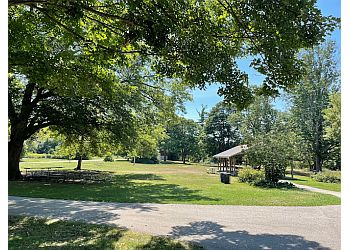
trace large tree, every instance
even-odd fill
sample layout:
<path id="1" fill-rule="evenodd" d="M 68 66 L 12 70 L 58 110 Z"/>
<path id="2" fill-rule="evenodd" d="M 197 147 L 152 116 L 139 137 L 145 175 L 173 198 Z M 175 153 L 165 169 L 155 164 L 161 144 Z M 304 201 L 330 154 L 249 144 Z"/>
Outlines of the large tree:
<path id="1" fill-rule="evenodd" d="M 292 111 L 294 118 L 295 128 L 299 133 L 306 148 L 308 153 L 311 157 L 310 162 L 310 169 L 317 171 L 322 171 L 323 162 L 327 160 L 329 147 L 331 146 L 330 141 L 324 137 L 325 129 L 325 122 L 323 110 L 327 108 L 329 103 L 329 97 L 331 93 L 339 88 L 339 68 L 337 63 L 335 42 L 328 42 L 305 52 L 302 56 L 305 64 L 306 72 L 299 85 L 296 86 L 292 93 Z"/>
<path id="2" fill-rule="evenodd" d="M 252 95 L 248 85 L 247 75 L 239 69 L 234 59 L 248 55 L 253 55 L 252 67 L 267 76 L 261 89 L 265 93 L 274 93 L 278 87 L 288 87 L 297 81 L 301 66 L 295 55 L 300 48 L 314 46 L 337 24 L 333 17 L 323 17 L 315 5 L 315 1 L 285 2 L 275 2 L 267 4 L 262 1 L 247 2 L 213 1 L 117 1 L 108 0 L 68 1 L 53 0 L 49 1 L 9 0 L 9 116 L 11 131 L 9 146 L 9 179 L 20 178 L 18 162 L 24 140 L 39 129 L 51 125 L 68 127 L 74 124 L 81 127 L 85 124 L 102 124 L 101 120 L 110 121 L 109 117 L 113 117 L 120 122 L 119 128 L 128 128 L 135 124 L 131 120 L 138 117 L 136 110 L 144 108 L 142 103 L 152 103 L 164 108 L 163 103 L 175 105 L 183 96 L 181 92 L 184 86 L 195 86 L 204 87 L 206 83 L 215 82 L 223 83 L 219 93 L 225 95 L 226 101 L 233 101 L 242 106 L 248 102 Z M 100 101 L 100 95 L 105 102 L 110 101 L 109 108 L 114 101 L 120 109 L 115 110 L 116 115 L 110 110 L 105 113 L 97 111 L 101 106 L 93 104 Z M 170 85 L 170 79 L 182 79 L 182 84 Z M 125 116 L 131 119 L 120 118 Z"/>

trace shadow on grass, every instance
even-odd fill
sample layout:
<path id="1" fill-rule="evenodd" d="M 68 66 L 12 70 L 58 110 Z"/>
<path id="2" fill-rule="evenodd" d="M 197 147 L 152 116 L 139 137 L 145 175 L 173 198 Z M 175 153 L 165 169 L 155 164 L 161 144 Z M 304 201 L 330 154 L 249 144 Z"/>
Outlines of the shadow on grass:
<path id="1" fill-rule="evenodd" d="M 9 249 L 38 249 L 42 248 L 51 249 L 131 249 L 129 248 L 141 250 L 145 249 L 152 250 L 161 249 L 166 250 L 171 249 L 188 250 L 203 249 L 193 244 L 181 243 L 165 237 L 156 237 L 140 234 L 135 236 L 124 229 L 100 225 L 88 224 L 79 222 L 55 221 L 30 217 L 9 216 Z"/>
<path id="2" fill-rule="evenodd" d="M 163 183 L 166 181 L 163 177 L 153 174 L 126 174 L 124 175 L 116 175 L 111 182 L 90 184 L 47 183 L 37 182 L 9 182 L 9 194 L 17 196 L 36 197 L 56 199 L 81 200 L 94 201 L 122 202 L 127 203 L 164 203 L 175 202 L 198 201 L 217 201 L 218 199 L 207 197 L 199 194 L 199 190 L 190 189 L 176 184 Z"/>
<path id="3" fill-rule="evenodd" d="M 276 182 L 278 183 L 266 181 L 262 181 L 254 184 L 252 184 L 256 187 L 266 189 L 274 189 L 291 190 L 296 190 L 297 188 L 296 186 L 289 182 Z"/>
<path id="4" fill-rule="evenodd" d="M 114 249 L 113 242 L 118 241 L 126 230 L 124 229 L 112 229 L 108 226 L 88 224 L 73 222 L 60 221 L 49 223 L 49 220 L 30 217 L 25 217 L 9 216 L 9 249 L 38 249 L 42 248 L 51 249 Z"/>
<path id="5" fill-rule="evenodd" d="M 279 250 L 294 249 L 322 249 L 327 250 L 331 248 L 321 246 L 318 242 L 306 240 L 304 237 L 298 235 L 284 234 L 251 234 L 246 231 L 228 231 L 221 225 L 215 222 L 209 221 L 200 221 L 196 222 L 192 222 L 185 226 L 176 226 L 172 228 L 172 232 L 168 235 L 175 238 L 179 238 L 183 237 L 187 239 L 190 237 L 193 239 L 192 241 L 197 243 L 208 249 L 275 249 Z"/>

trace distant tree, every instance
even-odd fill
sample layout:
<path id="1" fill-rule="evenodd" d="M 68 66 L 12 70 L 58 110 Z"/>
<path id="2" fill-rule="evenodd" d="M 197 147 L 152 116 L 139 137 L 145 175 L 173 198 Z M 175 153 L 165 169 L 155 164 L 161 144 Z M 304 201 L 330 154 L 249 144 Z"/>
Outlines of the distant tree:
<path id="1" fill-rule="evenodd" d="M 66 155 L 72 157 L 77 160 L 77 165 L 75 170 L 82 170 L 82 161 L 89 158 L 91 156 L 102 156 L 118 146 L 113 139 L 112 140 L 113 136 L 112 132 L 99 130 L 93 127 L 87 127 L 71 130 L 67 130 L 64 128 L 56 127 L 56 136 L 60 138 L 63 142 L 57 150 L 57 154 Z"/>
<path id="2" fill-rule="evenodd" d="M 329 141 L 330 146 L 328 150 L 328 154 L 330 154 L 330 158 L 331 162 L 327 167 L 338 169 L 342 168 L 341 167 L 341 127 L 341 94 L 337 92 L 330 95 L 329 107 L 323 110 L 323 114 L 325 123 L 324 135 L 325 139 Z"/>
<path id="3" fill-rule="evenodd" d="M 200 126 L 204 128 L 205 122 L 207 118 L 208 112 L 206 111 L 207 105 L 203 105 L 202 103 L 201 108 L 200 110 L 196 110 L 199 117 L 199 121 L 198 122 Z"/>
<path id="4" fill-rule="evenodd" d="M 324 137 L 325 131 L 325 122 L 323 110 L 327 108 L 329 103 L 329 95 L 339 87 L 339 69 L 337 63 L 337 59 L 335 56 L 336 47 L 334 42 L 328 42 L 305 52 L 302 56 L 305 64 L 306 72 L 300 84 L 296 86 L 292 92 L 292 106 L 291 111 L 294 118 L 295 127 L 299 133 L 306 148 L 310 156 L 311 168 L 316 171 L 322 171 L 322 166 L 324 162 L 329 156 L 328 152 L 330 145 L 330 141 Z"/>
<path id="5" fill-rule="evenodd" d="M 185 164 L 187 157 L 190 156 L 196 157 L 198 153 L 199 147 L 199 139 L 200 127 L 197 123 L 192 120 L 180 117 L 177 122 L 176 122 L 170 126 L 167 131 L 168 137 L 165 141 L 166 146 L 169 151 L 178 154 L 181 158 L 182 162 Z"/>
<path id="6" fill-rule="evenodd" d="M 230 115 L 229 119 L 232 126 L 238 127 L 244 143 L 250 144 L 250 142 L 260 135 L 264 135 L 270 132 L 275 124 L 277 117 L 277 111 L 273 107 L 271 102 L 271 98 L 263 96 L 257 96 L 251 104 L 245 109 L 239 112 L 236 112 Z"/>
<path id="7" fill-rule="evenodd" d="M 206 142 L 207 153 L 211 156 L 228 149 L 239 144 L 240 140 L 239 132 L 237 127 L 233 127 L 229 122 L 228 117 L 233 113 L 237 111 L 233 108 L 226 107 L 222 102 L 212 108 L 208 115 L 205 126 Z"/>
<path id="8" fill-rule="evenodd" d="M 208 113 L 206 110 L 207 106 L 202 104 L 200 110 L 197 110 L 197 113 L 199 117 L 198 124 L 200 125 L 199 130 L 200 128 L 198 139 L 198 150 L 196 156 L 193 158 L 195 162 L 204 161 L 207 156 L 206 149 L 206 140 L 205 127 L 205 123 L 207 119 L 208 115 Z"/>
<path id="9" fill-rule="evenodd" d="M 135 157 L 150 159 L 157 159 L 159 154 L 159 145 L 162 140 L 166 137 L 165 130 L 163 126 L 141 126 L 137 132 L 137 136 L 131 140 L 129 144 L 130 144 L 126 150 L 128 152 L 128 156 Z"/>

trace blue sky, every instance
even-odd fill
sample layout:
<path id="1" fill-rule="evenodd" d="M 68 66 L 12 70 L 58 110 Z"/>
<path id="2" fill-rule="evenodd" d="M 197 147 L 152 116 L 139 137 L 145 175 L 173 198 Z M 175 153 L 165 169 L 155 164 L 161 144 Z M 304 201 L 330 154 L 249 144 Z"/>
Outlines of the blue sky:
<path id="1" fill-rule="evenodd" d="M 206 90 L 195 89 L 191 91 L 193 98 L 193 102 L 185 102 L 187 113 L 182 115 L 185 117 L 196 120 L 199 118 L 197 111 L 201 110 L 201 106 L 203 105 L 207 107 L 206 110 L 208 111 L 216 104 L 224 98 L 218 96 L 217 92 L 219 85 L 215 85 L 207 86 Z M 321 10 L 323 15 L 332 15 L 337 17 L 341 16 L 341 0 L 318 0 L 317 5 Z M 249 74 L 250 84 L 260 84 L 264 78 L 264 77 L 249 67 L 249 60 L 242 60 L 238 62 L 241 70 L 245 71 Z M 338 29 L 331 34 L 330 39 L 335 40 L 340 51 L 340 30 Z M 275 101 L 275 107 L 278 109 L 283 110 L 286 105 L 282 99 L 283 98 L 277 98 Z"/>

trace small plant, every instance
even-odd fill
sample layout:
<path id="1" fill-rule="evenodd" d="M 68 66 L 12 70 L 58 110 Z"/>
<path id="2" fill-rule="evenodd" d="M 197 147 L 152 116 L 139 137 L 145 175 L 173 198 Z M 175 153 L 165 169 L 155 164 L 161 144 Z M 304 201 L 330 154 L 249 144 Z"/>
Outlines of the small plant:
<path id="1" fill-rule="evenodd" d="M 313 175 L 310 177 L 316 181 L 320 182 L 333 183 L 340 183 L 341 181 L 341 173 L 338 171 L 331 171 L 327 172 L 323 172 L 317 173 Z"/>
<path id="2" fill-rule="evenodd" d="M 104 157 L 104 161 L 107 162 L 113 162 L 114 160 L 112 154 L 108 154 Z"/>
<path id="3" fill-rule="evenodd" d="M 251 184 L 255 184 L 260 182 L 264 180 L 264 172 L 262 171 L 252 169 L 247 167 L 240 170 L 238 174 L 238 180 L 241 182 L 246 182 Z"/>

